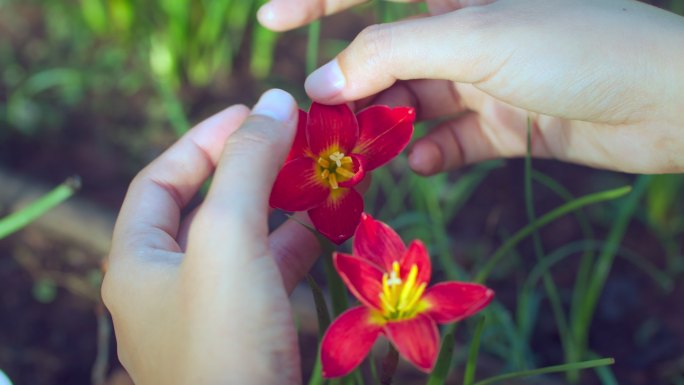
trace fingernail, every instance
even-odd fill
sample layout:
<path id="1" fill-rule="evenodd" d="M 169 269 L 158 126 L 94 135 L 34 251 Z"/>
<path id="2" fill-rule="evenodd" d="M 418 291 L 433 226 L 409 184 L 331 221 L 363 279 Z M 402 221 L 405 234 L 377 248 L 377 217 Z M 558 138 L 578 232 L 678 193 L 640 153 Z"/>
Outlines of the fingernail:
<path id="1" fill-rule="evenodd" d="M 324 99 L 332 97 L 341 92 L 345 85 L 346 81 L 336 58 L 332 60 L 309 75 L 305 82 L 305 87 L 306 91 L 312 98 L 319 99 Z"/>
<path id="2" fill-rule="evenodd" d="M 257 19 L 263 24 L 270 24 L 274 19 L 275 21 L 275 13 L 273 9 L 273 7 L 270 2 L 267 3 L 261 6 L 257 12 Z"/>
<path id="3" fill-rule="evenodd" d="M 251 115 L 264 115 L 279 121 L 288 121 L 293 117 L 296 105 L 295 101 L 289 93 L 279 89 L 271 89 L 263 94 L 252 110 Z"/>

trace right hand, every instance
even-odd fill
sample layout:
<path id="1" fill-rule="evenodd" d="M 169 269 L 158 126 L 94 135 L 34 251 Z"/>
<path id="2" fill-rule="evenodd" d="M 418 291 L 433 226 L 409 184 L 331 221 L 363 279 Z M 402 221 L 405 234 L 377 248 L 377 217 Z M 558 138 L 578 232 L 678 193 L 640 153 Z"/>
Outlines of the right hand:
<path id="1" fill-rule="evenodd" d="M 415 105 L 420 120 L 455 115 L 414 143 L 408 162 L 415 171 L 426 175 L 491 158 L 524 156 L 526 149 L 527 115 L 532 118 L 532 155 L 622 171 L 644 173 L 684 172 L 684 18 L 636 1 L 626 0 L 497 0 L 428 0 L 433 16 L 368 27 L 333 60 L 309 76 L 305 86 L 312 100 L 332 104 L 374 97 L 376 103 Z M 359 2 L 355 0 L 271 0 L 269 12 L 260 11 L 260 21 L 274 29 L 288 29 Z"/>

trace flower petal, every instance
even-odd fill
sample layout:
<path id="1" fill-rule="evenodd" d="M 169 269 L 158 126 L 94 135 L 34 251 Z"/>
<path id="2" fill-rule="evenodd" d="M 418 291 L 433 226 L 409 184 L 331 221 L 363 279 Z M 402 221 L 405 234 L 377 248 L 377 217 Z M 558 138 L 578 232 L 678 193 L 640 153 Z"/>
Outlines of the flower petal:
<path id="1" fill-rule="evenodd" d="M 390 322 L 385 325 L 384 330 L 387 337 L 393 344 L 402 356 L 422 371 L 429 372 L 433 369 L 438 354 L 440 337 L 436 322 L 429 317 L 423 315 L 419 315 L 414 318 L 397 322 Z"/>
<path id="2" fill-rule="evenodd" d="M 372 322 L 369 309 L 362 307 L 356 307 L 343 312 L 330 326 L 322 339 L 321 352 L 322 373 L 325 378 L 340 377 L 349 373 L 365 359 L 382 329 L 378 324 Z"/>
<path id="3" fill-rule="evenodd" d="M 353 152 L 364 155 L 367 161 L 366 166 L 367 172 L 383 165 L 396 156 L 407 146 L 413 133 L 413 123 L 415 119 L 415 109 L 408 107 L 391 108 L 387 106 L 372 106 L 360 111 L 357 115 L 359 127 L 359 139 Z"/>
<path id="4" fill-rule="evenodd" d="M 347 180 L 338 183 L 340 187 L 352 187 L 356 185 L 362 181 L 366 175 L 363 158 L 357 155 L 351 155 L 353 163 L 353 168 L 354 176 Z"/>
<path id="5" fill-rule="evenodd" d="M 284 165 L 277 176 L 270 196 L 269 203 L 272 207 L 288 211 L 303 211 L 308 210 L 321 204 L 325 201 L 329 194 L 330 188 L 318 177 L 316 163 L 310 158 L 302 157 L 290 161 Z"/>
<path id="6" fill-rule="evenodd" d="M 317 230 L 333 242 L 337 244 L 341 244 L 352 236 L 358 225 L 363 208 L 363 200 L 360 194 L 353 189 L 341 188 L 333 190 L 329 190 L 328 198 L 320 205 L 308 211 L 310 219 Z"/>
<path id="7" fill-rule="evenodd" d="M 437 284 L 428 289 L 422 300 L 426 302 L 429 308 L 424 314 L 429 316 L 439 323 L 448 323 L 455 322 L 472 315 L 476 313 L 488 305 L 493 298 L 494 292 L 490 289 L 482 285 L 471 283 L 451 281 Z"/>
<path id="8" fill-rule="evenodd" d="M 400 261 L 406 252 L 406 248 L 403 242 L 397 233 L 386 224 L 380 221 L 376 220 L 366 213 L 361 214 L 361 221 L 356 231 L 353 246 L 353 255 L 360 257 L 365 258 L 376 264 L 387 271 L 391 271 L 393 261 Z"/>
<path id="9" fill-rule="evenodd" d="M 383 289 L 382 284 L 383 271 L 379 267 L 365 259 L 347 254 L 337 252 L 333 254 L 333 259 L 335 267 L 340 276 L 354 296 L 367 307 L 371 307 L 376 309 L 380 309 L 380 301 L 379 296 Z"/>
<path id="10" fill-rule="evenodd" d="M 293 143 L 293 144 L 287 158 L 286 163 L 291 160 L 301 157 L 307 156 L 312 157 L 311 151 L 309 150 L 308 143 L 306 137 L 307 113 L 300 109 L 299 112 L 297 129 Z"/>
<path id="11" fill-rule="evenodd" d="M 427 250 L 424 244 L 419 240 L 413 240 L 409 246 L 400 263 L 401 269 L 400 275 L 402 279 L 407 276 L 412 266 L 416 265 L 418 269 L 418 274 L 416 282 L 421 283 L 429 283 L 431 276 L 431 261 Z"/>
<path id="12" fill-rule="evenodd" d="M 307 138 L 310 149 L 315 154 L 320 154 L 337 151 L 342 152 L 348 156 L 357 141 L 359 129 L 358 123 L 354 114 L 346 104 L 332 105 L 325 105 L 313 102 L 309 111 L 307 126 Z"/>

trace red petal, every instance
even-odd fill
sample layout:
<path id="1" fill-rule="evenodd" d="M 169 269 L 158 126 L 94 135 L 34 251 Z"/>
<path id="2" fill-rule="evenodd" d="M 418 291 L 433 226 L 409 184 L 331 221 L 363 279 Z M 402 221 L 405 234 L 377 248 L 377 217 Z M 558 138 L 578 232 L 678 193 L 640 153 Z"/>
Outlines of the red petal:
<path id="1" fill-rule="evenodd" d="M 336 252 L 333 256 L 335 267 L 343 281 L 356 298 L 366 306 L 378 309 L 380 309 L 380 303 L 379 296 L 382 291 L 382 282 L 383 272 L 379 267 L 365 259 L 354 256 Z"/>
<path id="2" fill-rule="evenodd" d="M 353 172 L 356 174 L 351 178 L 343 182 L 339 182 L 339 187 L 352 187 L 361 182 L 364 178 L 366 174 L 364 164 L 363 158 L 358 155 L 351 155 L 353 163 Z"/>
<path id="3" fill-rule="evenodd" d="M 488 305 L 493 298 L 494 293 L 491 289 L 479 284 L 452 281 L 437 284 L 429 288 L 423 298 L 429 307 L 425 314 L 431 317 L 438 323 L 448 323 L 455 322 L 472 315 L 476 313 Z"/>
<path id="4" fill-rule="evenodd" d="M 366 166 L 367 172 L 383 165 L 399 154 L 408 144 L 413 133 L 413 123 L 415 119 L 415 112 L 413 108 L 403 107 L 391 108 L 387 106 L 371 106 L 359 112 L 357 116 L 359 127 L 359 139 L 353 152 L 364 155 L 367 161 Z"/>
<path id="5" fill-rule="evenodd" d="M 306 137 L 306 133 L 307 115 L 305 111 L 299 110 L 297 130 L 292 146 L 287 158 L 286 162 L 301 157 L 307 156 L 311 156 Z"/>
<path id="6" fill-rule="evenodd" d="M 407 276 L 413 264 L 417 265 L 418 271 L 417 282 L 421 283 L 423 282 L 428 283 L 431 276 L 431 261 L 427 250 L 424 244 L 419 240 L 414 240 L 409 246 L 407 251 L 400 263 L 401 269 L 401 275 L 402 279 Z"/>
<path id="7" fill-rule="evenodd" d="M 359 223 L 361 214 L 363 210 L 363 200 L 360 194 L 353 189 L 341 188 L 333 190 L 329 190 L 328 198 L 320 205 L 308 211 L 310 219 L 317 230 L 333 242 L 339 245 L 351 237 Z"/>
<path id="8" fill-rule="evenodd" d="M 348 156 L 358 139 L 359 127 L 355 115 L 346 104 L 332 105 L 325 105 L 313 102 L 309 111 L 307 127 L 307 138 L 311 151 L 316 154 L 339 151 Z"/>
<path id="9" fill-rule="evenodd" d="M 361 217 L 361 222 L 355 233 L 355 238 L 353 244 L 353 254 L 359 257 L 366 258 L 381 267 L 387 271 L 391 271 L 393 261 L 400 261 L 401 257 L 406 253 L 406 248 L 403 242 L 396 232 L 383 222 L 373 219 L 370 215 L 363 213 Z"/>
<path id="10" fill-rule="evenodd" d="M 292 160 L 285 164 L 278 174 L 271 193 L 269 202 L 272 207 L 288 211 L 305 211 L 322 204 L 326 199 L 329 194 L 330 188 L 318 177 L 316 163 L 310 158 L 303 157 Z"/>
<path id="11" fill-rule="evenodd" d="M 369 310 L 364 307 L 355 307 L 341 314 L 330 326 L 322 339 L 321 354 L 322 371 L 325 378 L 339 377 L 348 374 L 365 359 L 382 329 L 379 325 L 372 322 Z"/>
<path id="12" fill-rule="evenodd" d="M 436 361 L 438 353 L 440 339 L 437 325 L 434 320 L 424 315 L 419 315 L 411 319 L 397 322 L 390 322 L 385 325 L 384 330 L 388 338 L 393 344 L 402 356 L 422 371 L 428 372 L 432 370 Z"/>

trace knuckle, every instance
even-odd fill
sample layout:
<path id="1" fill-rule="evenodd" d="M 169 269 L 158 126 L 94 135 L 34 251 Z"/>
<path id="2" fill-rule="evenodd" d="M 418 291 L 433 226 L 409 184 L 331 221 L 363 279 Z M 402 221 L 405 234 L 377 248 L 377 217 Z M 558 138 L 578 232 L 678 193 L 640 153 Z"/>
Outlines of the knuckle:
<path id="1" fill-rule="evenodd" d="M 359 49 L 360 55 L 368 61 L 377 63 L 388 59 L 392 51 L 393 39 L 393 29 L 387 25 L 379 24 L 369 26 L 362 30 L 355 40 L 355 44 Z"/>

